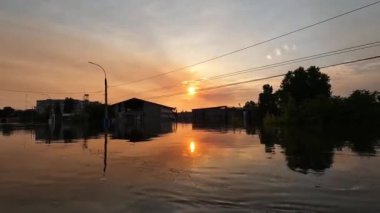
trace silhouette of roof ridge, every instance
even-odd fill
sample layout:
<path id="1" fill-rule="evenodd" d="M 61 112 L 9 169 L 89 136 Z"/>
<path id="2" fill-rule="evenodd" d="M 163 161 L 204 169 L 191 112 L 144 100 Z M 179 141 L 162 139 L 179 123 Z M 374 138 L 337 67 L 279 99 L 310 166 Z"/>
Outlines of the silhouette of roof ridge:
<path id="1" fill-rule="evenodd" d="M 134 97 L 132 98 L 131 98 L 127 100 L 121 101 L 117 103 L 112 104 L 111 106 L 112 106 L 122 103 L 134 100 L 139 101 L 145 102 L 148 103 L 159 106 L 171 109 L 176 109 L 175 107 L 171 107 L 164 105 L 149 101 Z"/>
<path id="2" fill-rule="evenodd" d="M 229 107 L 225 105 L 221 106 L 217 106 L 211 107 L 199 108 L 191 109 L 194 110 L 199 110 L 210 109 L 214 109 L 227 108 L 231 108 L 233 107 Z"/>

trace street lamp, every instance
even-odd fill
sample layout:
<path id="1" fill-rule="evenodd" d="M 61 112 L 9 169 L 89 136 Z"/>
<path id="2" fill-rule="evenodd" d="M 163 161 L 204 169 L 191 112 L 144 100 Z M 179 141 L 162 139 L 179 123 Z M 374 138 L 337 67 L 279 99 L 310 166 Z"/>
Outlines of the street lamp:
<path id="1" fill-rule="evenodd" d="M 105 112 L 104 125 L 107 130 L 108 128 L 108 102 L 107 87 L 108 89 L 107 82 L 107 77 L 105 69 L 100 65 L 96 63 L 92 62 L 87 62 L 100 68 L 101 68 L 104 74 L 105 80 L 104 78 L 105 92 Z"/>

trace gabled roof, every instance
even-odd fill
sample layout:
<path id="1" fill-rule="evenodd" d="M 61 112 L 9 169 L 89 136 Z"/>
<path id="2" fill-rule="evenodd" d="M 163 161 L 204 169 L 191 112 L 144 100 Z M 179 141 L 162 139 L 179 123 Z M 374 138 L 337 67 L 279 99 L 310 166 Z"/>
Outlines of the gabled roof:
<path id="1" fill-rule="evenodd" d="M 135 102 L 143 102 L 159 106 L 164 108 L 171 109 L 171 110 L 175 109 L 175 108 L 167 106 L 152 102 L 144 100 L 137 98 L 132 98 L 130 99 L 116 103 L 110 106 L 114 106 L 122 103 Z"/>

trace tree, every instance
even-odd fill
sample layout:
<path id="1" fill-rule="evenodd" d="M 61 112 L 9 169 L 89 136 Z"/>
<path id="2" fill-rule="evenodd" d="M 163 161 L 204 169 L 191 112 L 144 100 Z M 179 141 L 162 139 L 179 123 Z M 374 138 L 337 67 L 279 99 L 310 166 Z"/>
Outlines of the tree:
<path id="1" fill-rule="evenodd" d="M 318 97 L 325 97 L 327 98 L 331 96 L 331 86 L 329 82 L 330 80 L 328 75 L 321 73 L 318 67 L 312 66 L 305 70 L 302 66 L 293 71 L 289 71 L 285 76 L 281 84 L 280 89 L 278 92 L 280 99 L 281 104 L 285 106 L 291 96 L 293 98 L 297 105 L 307 100 L 312 99 Z"/>
<path id="2" fill-rule="evenodd" d="M 243 109 L 252 109 L 256 108 L 256 103 L 253 101 L 247 101 L 244 106 Z"/>
<path id="3" fill-rule="evenodd" d="M 257 114 L 258 109 L 257 108 L 257 104 L 253 101 L 247 101 L 244 106 L 243 108 L 246 114 L 245 115 L 246 121 L 248 124 L 252 124 L 252 123 L 257 121 L 258 115 L 257 117 L 258 112 Z"/>
<path id="4" fill-rule="evenodd" d="M 16 110 L 11 107 L 4 107 L 2 111 L 2 117 L 11 117 L 14 113 L 15 111 Z"/>
<path id="5" fill-rule="evenodd" d="M 258 106 L 259 112 L 261 119 L 262 119 L 267 115 L 276 115 L 278 111 L 276 101 L 276 96 L 273 92 L 273 88 L 269 84 L 265 84 L 263 87 L 263 92 L 259 94 Z"/>
<path id="6" fill-rule="evenodd" d="M 376 91 L 372 92 L 371 92 L 367 90 L 356 90 L 352 92 L 352 93 L 348 98 L 348 99 L 346 100 L 352 104 L 370 105 L 379 102 L 379 92 Z"/>
<path id="7" fill-rule="evenodd" d="M 379 93 L 378 91 L 371 92 L 367 90 L 355 90 L 346 100 L 346 105 L 345 109 L 351 120 L 350 123 L 361 124 L 375 124 L 375 123 L 379 124 L 380 118 L 380 104 L 378 99 Z"/>

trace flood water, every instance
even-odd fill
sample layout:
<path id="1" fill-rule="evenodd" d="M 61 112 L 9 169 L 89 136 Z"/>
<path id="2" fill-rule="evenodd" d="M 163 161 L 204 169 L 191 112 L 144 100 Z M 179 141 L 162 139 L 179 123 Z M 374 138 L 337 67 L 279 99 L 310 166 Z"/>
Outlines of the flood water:
<path id="1" fill-rule="evenodd" d="M 0 212 L 227 212 L 233 211 L 240 212 L 380 212 L 380 160 L 378 154 L 380 150 L 378 134 L 343 130 L 341 134 L 332 134 L 315 130 L 285 129 L 258 130 L 254 128 L 232 128 L 217 126 L 208 127 L 189 124 L 161 124 L 153 126 L 146 126 L 142 129 L 115 127 L 107 135 L 89 126 L 63 126 L 52 129 L 46 127 L 28 128 L 1 127 L 0 140 Z"/>

